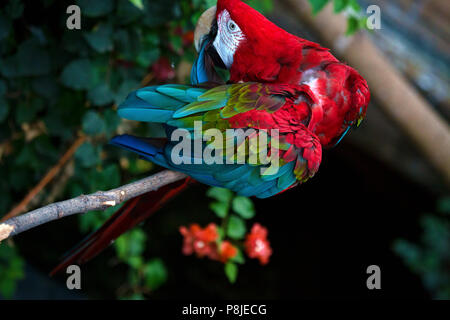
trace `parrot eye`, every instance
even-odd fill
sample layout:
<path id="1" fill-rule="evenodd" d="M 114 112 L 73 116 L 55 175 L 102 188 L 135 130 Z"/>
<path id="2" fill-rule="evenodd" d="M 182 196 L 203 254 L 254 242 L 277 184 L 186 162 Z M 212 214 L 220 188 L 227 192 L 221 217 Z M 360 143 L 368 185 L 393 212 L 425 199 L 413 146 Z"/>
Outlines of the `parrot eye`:
<path id="1" fill-rule="evenodd" d="M 213 45 L 224 64 L 229 70 L 233 63 L 234 59 L 234 55 L 241 43 L 245 38 L 245 36 L 236 22 L 232 20 L 230 15 L 228 11 L 225 9 L 218 15 L 217 19 L 218 31 L 213 43 Z"/>
<path id="2" fill-rule="evenodd" d="M 236 28 L 236 26 L 234 22 L 233 21 L 229 21 L 228 26 L 228 27 L 230 31 L 234 31 Z"/>
<path id="3" fill-rule="evenodd" d="M 231 33 L 233 33 L 239 31 L 240 31 L 240 29 L 237 25 L 233 20 L 229 20 L 227 24 L 228 31 Z"/>

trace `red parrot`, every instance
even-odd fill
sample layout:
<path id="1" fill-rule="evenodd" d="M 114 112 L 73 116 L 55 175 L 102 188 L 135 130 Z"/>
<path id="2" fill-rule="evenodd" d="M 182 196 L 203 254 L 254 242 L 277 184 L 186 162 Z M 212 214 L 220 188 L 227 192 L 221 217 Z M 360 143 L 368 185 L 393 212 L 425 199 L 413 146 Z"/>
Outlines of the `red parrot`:
<path id="1" fill-rule="evenodd" d="M 199 56 L 192 69 L 191 78 L 192 85 L 163 85 L 143 88 L 131 93 L 119 108 L 119 115 L 130 120 L 144 121 L 164 126 L 167 136 L 163 139 L 141 138 L 126 135 L 115 137 L 110 143 L 137 153 L 144 158 L 166 168 L 183 172 L 198 181 L 210 185 L 228 188 L 241 195 L 265 198 L 278 194 L 308 180 L 317 172 L 322 158 L 322 149 L 335 146 L 352 126 L 357 126 L 364 117 L 370 100 L 368 85 L 356 70 L 336 59 L 329 51 L 318 44 L 295 36 L 278 27 L 258 12 L 239 0 L 218 0 L 216 8 L 210 8 L 209 12 L 215 11 L 209 31 L 196 44 L 200 49 Z M 253 129 L 256 135 L 276 128 L 278 136 L 269 136 L 269 145 L 275 137 L 279 142 L 276 153 L 280 160 L 280 168 L 275 172 L 264 174 L 260 170 L 265 164 L 208 164 L 194 155 L 189 155 L 186 162 L 180 163 L 173 160 L 173 153 L 177 143 L 170 138 L 175 129 L 184 129 L 192 133 L 192 142 L 197 139 L 193 133 L 196 121 L 203 125 L 203 132 L 213 127 L 223 132 L 229 129 Z M 180 191 L 187 183 L 179 183 L 127 202 L 105 225 L 76 249 L 55 271 L 75 262 L 82 263 L 95 256 L 121 234 L 146 218 L 168 199 L 167 192 L 172 196 Z M 227 68 L 231 74 L 227 84 L 218 83 L 217 67 Z M 237 156 L 246 140 L 230 150 L 233 156 Z M 253 151 L 243 148 L 246 157 Z M 202 139 L 202 146 L 209 145 Z"/>

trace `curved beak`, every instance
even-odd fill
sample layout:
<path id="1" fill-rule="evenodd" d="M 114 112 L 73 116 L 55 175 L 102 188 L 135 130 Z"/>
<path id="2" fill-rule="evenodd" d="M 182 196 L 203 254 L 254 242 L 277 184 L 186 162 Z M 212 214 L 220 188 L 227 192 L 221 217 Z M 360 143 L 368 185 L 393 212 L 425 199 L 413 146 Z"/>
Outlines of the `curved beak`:
<path id="1" fill-rule="evenodd" d="M 201 47 L 204 37 L 210 33 L 211 27 L 214 20 L 216 16 L 216 10 L 217 10 L 216 6 L 213 6 L 205 11 L 200 17 L 197 23 L 196 28 L 194 34 L 194 41 L 195 47 L 198 53 L 200 51 Z"/>

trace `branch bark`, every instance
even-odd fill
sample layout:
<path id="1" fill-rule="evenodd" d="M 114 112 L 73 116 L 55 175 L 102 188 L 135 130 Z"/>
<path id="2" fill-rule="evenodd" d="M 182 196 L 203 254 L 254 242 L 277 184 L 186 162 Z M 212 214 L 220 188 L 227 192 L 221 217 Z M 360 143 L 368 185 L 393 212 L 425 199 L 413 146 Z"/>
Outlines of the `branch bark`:
<path id="1" fill-rule="evenodd" d="M 51 204 L 5 221 L 4 223 L 0 224 L 0 241 L 1 241 L 30 229 L 52 221 L 76 214 L 85 213 L 89 211 L 100 210 L 104 210 L 136 197 L 187 177 L 184 173 L 165 170 L 154 175 L 132 183 L 107 191 L 101 191 L 88 195 L 81 195 L 75 198 Z"/>

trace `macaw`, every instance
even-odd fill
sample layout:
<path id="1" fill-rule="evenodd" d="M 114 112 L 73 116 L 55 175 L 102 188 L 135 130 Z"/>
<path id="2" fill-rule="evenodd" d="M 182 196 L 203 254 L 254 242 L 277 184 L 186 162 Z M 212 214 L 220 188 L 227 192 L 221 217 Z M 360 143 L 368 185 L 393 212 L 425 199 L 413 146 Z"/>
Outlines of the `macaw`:
<path id="1" fill-rule="evenodd" d="M 132 92 L 118 109 L 119 115 L 123 118 L 165 126 L 166 137 L 162 139 L 142 138 L 127 135 L 118 136 L 112 139 L 112 144 L 139 154 L 143 158 L 169 169 L 183 172 L 195 180 L 208 185 L 228 188 L 240 195 L 268 198 L 309 180 L 318 170 L 322 156 L 322 149 L 332 147 L 339 143 L 351 127 L 358 126 L 365 115 L 370 99 L 368 84 L 356 70 L 336 59 L 329 51 L 318 44 L 295 36 L 277 26 L 251 7 L 239 0 L 217 0 L 217 6 L 207 11 L 211 14 L 210 30 L 195 43 L 200 53 L 191 71 L 191 85 L 165 85 L 146 87 Z M 277 128 L 279 143 L 277 153 L 280 158 L 280 167 L 276 173 L 263 175 L 260 170 L 263 165 L 245 164 L 178 164 L 171 160 L 171 153 L 177 141 L 171 141 L 170 134 L 179 127 L 193 132 L 195 121 L 200 121 L 204 128 L 216 128 L 222 131 L 229 129 L 254 129 L 257 133 Z M 54 271 L 60 270 L 72 262 L 84 262 L 96 255 L 120 235 L 150 215 L 172 196 L 180 192 L 190 181 L 186 180 L 145 195 L 141 198 L 131 200 L 109 219 L 103 227 L 92 235 L 80 247 Z M 217 67 L 229 70 L 230 78 L 227 83 L 220 83 Z M 231 151 L 236 153 L 241 152 L 239 147 Z"/>

